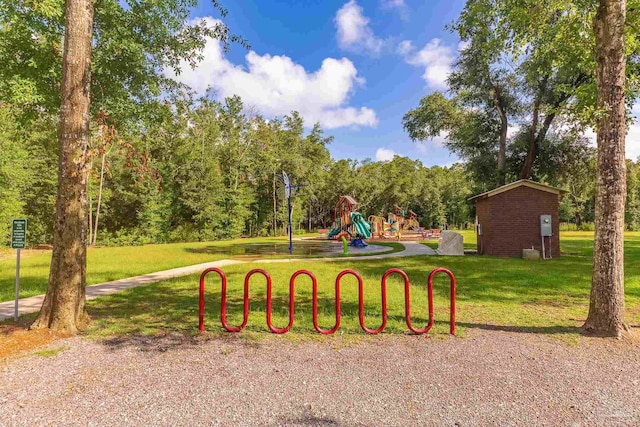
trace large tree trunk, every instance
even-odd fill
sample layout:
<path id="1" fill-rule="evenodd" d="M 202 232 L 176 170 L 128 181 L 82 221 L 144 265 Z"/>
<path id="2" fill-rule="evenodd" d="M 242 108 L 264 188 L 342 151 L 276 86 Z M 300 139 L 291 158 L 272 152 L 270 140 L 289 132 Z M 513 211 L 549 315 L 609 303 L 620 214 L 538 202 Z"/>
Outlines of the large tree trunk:
<path id="1" fill-rule="evenodd" d="M 532 125 L 530 128 L 530 134 L 527 155 L 520 171 L 520 179 L 527 179 L 531 178 L 532 170 L 540 150 L 540 147 L 546 136 L 559 110 L 573 96 L 574 90 L 568 90 L 563 93 L 559 94 L 553 103 L 551 108 L 548 108 L 543 122 L 536 134 L 535 131 L 538 126 L 540 111 L 540 98 L 546 95 L 547 89 L 548 76 L 543 79 L 543 81 L 540 87 L 540 92 L 534 105 Z M 572 89 L 576 89 L 589 80 L 589 77 L 585 74 L 580 74 L 572 81 L 567 83 Z"/>
<path id="2" fill-rule="evenodd" d="M 556 113 L 548 113 L 545 118 L 542 125 L 534 139 L 530 139 L 528 153 L 520 172 L 520 179 L 529 179 L 531 176 L 532 170 L 540 150 L 540 145 L 545 138 L 556 115 Z M 538 119 L 536 119 L 535 123 L 536 127 Z M 558 105 L 553 108 L 559 108 L 559 103 Z"/>
<path id="3" fill-rule="evenodd" d="M 49 328 L 72 334 L 83 328 L 88 320 L 85 303 L 87 216 L 87 184 L 88 170 L 90 75 L 93 16 L 93 0 L 65 0 L 65 28 L 59 136 L 59 162 L 58 185 L 54 231 L 54 244 L 47 293 L 38 317 L 31 328 Z"/>
<path id="4" fill-rule="evenodd" d="M 597 143 L 598 147 L 596 180 L 595 232 L 592 282 L 589 312 L 584 328 L 586 332 L 599 335 L 620 337 L 628 329 L 624 316 L 624 271 L 623 267 L 624 217 L 626 190 L 625 138 L 626 132 L 625 101 L 625 54 L 624 31 L 626 15 L 626 0 L 600 0 L 595 23 L 598 97 L 598 109 L 607 112 L 597 121 Z"/>
<path id="5" fill-rule="evenodd" d="M 534 163 L 538 153 L 538 144 L 539 142 L 537 133 L 540 109 L 540 100 L 538 97 L 534 103 L 532 123 L 529 131 L 528 152 L 520 172 L 520 179 L 530 179 Z"/>

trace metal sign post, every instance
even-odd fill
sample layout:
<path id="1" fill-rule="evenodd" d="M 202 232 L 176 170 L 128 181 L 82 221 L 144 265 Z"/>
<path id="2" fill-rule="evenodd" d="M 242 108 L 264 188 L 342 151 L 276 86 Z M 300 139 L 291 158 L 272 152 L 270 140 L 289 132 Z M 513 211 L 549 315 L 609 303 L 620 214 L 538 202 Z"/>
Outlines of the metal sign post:
<path id="1" fill-rule="evenodd" d="M 20 255 L 21 249 L 26 249 L 26 243 L 27 219 L 14 219 L 12 225 L 11 248 L 17 250 L 16 265 L 15 297 L 14 316 L 14 321 L 17 322 L 19 313 L 19 294 L 20 272 Z"/>

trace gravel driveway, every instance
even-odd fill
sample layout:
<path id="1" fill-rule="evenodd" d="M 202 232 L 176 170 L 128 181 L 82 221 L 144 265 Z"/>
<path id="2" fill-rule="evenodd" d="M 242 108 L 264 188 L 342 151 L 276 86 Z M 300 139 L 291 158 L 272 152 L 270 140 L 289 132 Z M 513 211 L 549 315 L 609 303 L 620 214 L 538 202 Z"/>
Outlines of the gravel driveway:
<path id="1" fill-rule="evenodd" d="M 320 425 L 477 426 L 503 425 L 640 426 L 640 345 L 627 342 L 585 338 L 581 344 L 571 346 L 543 335 L 473 329 L 467 338 L 432 339 L 413 336 L 363 337 L 360 343 L 345 343 L 339 336 L 320 341 L 296 343 L 273 336 L 257 341 L 233 335 L 210 339 L 169 336 L 156 339 L 135 339 L 99 342 L 78 338 L 56 341 L 51 348 L 69 347 L 53 357 L 27 356 L 0 367 L 0 426 L 39 425 L 111 425 L 115 426 L 170 425 Z"/>

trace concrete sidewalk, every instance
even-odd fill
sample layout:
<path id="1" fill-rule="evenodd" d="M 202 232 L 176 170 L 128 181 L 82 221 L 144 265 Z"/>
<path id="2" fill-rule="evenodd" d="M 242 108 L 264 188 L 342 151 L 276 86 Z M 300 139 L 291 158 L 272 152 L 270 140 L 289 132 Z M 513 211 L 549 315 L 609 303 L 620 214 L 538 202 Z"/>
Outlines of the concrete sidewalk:
<path id="1" fill-rule="evenodd" d="M 86 296 L 87 300 L 143 285 L 183 276 L 200 273 L 207 268 L 220 267 L 248 262 L 263 263 L 306 262 L 329 261 L 329 262 L 344 261 L 374 260 L 387 258 L 423 255 L 436 255 L 435 251 L 427 246 L 414 242 L 399 242 L 406 248 L 402 251 L 393 253 L 367 256 L 353 257 L 319 258 L 312 258 L 270 259 L 253 261 L 233 260 L 227 259 L 178 268 L 92 285 L 86 287 Z M 44 300 L 44 294 L 19 300 L 19 314 L 22 315 L 39 311 Z M 13 317 L 15 301 L 0 302 L 0 321 Z"/>
<path id="2" fill-rule="evenodd" d="M 244 261 L 230 260 L 220 260 L 212 262 L 199 264 L 162 271 L 88 286 L 86 288 L 86 299 L 89 300 L 102 296 L 112 294 L 127 289 L 143 285 L 157 282 L 173 278 L 199 273 L 208 268 L 219 267 L 241 263 Z M 45 295 L 39 295 L 31 297 L 19 299 L 19 314 L 22 315 L 39 311 L 44 300 Z M 14 301 L 0 302 L 0 321 L 8 318 L 12 318 L 14 314 Z"/>
<path id="3" fill-rule="evenodd" d="M 299 259 L 291 258 L 258 260 L 253 262 L 257 263 L 283 263 L 305 261 L 326 261 L 330 262 L 349 261 L 372 260 L 376 260 L 388 258 L 425 255 L 429 256 L 433 255 L 437 255 L 436 251 L 425 245 L 411 241 L 400 242 L 405 248 L 403 251 L 391 253 L 374 255 L 368 256 L 348 257 L 322 258 L 311 258 Z"/>

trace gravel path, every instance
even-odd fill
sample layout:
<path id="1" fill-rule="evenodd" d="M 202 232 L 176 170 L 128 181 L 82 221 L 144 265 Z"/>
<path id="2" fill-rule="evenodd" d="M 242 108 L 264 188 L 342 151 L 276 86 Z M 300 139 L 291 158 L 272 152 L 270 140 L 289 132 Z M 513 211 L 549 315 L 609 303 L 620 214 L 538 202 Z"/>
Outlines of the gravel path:
<path id="1" fill-rule="evenodd" d="M 551 426 L 640 426 L 640 346 L 632 343 L 598 339 L 584 339 L 580 345 L 569 346 L 547 336 L 490 330 L 472 330 L 467 338 L 430 339 L 425 337 L 384 335 L 371 338 L 364 336 L 359 344 L 345 343 L 340 336 L 320 341 L 292 343 L 290 339 L 268 335 L 259 342 L 233 335 L 209 339 L 168 335 L 163 338 L 100 342 L 74 338 L 55 342 L 52 348 L 69 347 L 54 357 L 28 356 L 0 367 L 0 424 L 4 426 L 41 425 L 99 425 L 110 426 L 173 425 L 309 425 L 486 426 L 496 425 Z"/>

